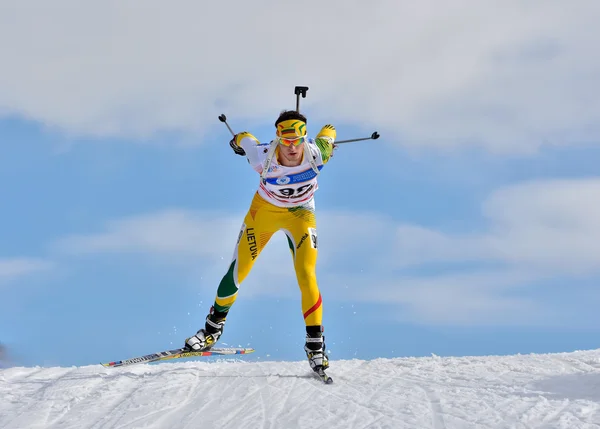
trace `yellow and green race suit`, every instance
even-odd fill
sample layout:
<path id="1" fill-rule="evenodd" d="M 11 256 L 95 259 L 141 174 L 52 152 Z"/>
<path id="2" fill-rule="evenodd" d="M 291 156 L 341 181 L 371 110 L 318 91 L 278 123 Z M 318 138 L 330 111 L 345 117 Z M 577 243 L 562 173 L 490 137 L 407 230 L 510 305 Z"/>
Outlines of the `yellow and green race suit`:
<path id="1" fill-rule="evenodd" d="M 286 234 L 293 261 L 296 275 L 301 294 L 302 310 L 306 326 L 322 325 L 322 300 L 316 278 L 316 266 L 318 246 L 314 198 L 314 193 L 318 188 L 316 166 L 319 172 L 332 156 L 336 134 L 334 126 L 328 125 L 322 129 L 314 140 L 308 138 L 304 144 L 304 156 L 300 165 L 292 167 L 282 166 L 275 156 L 265 177 L 261 180 L 242 225 L 229 269 L 220 282 L 215 299 L 214 310 L 220 313 L 227 313 L 237 298 L 240 285 L 250 272 L 258 256 L 265 247 L 275 232 L 282 231 Z M 244 150 L 249 163 L 258 173 L 262 173 L 269 146 L 259 143 L 257 139 L 248 133 L 239 133 L 234 140 Z M 312 164 L 308 157 L 313 157 Z"/>

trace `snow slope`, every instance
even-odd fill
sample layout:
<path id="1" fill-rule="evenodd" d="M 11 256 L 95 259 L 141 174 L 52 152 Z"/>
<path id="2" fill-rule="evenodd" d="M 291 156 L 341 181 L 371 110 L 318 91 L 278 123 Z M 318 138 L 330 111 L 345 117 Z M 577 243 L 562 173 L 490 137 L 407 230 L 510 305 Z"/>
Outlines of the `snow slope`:
<path id="1" fill-rule="evenodd" d="M 187 361 L 107 369 L 97 366 L 62 368 L 9 368 L 0 371 L 0 428 L 95 428 L 391 428 L 446 429 L 473 428 L 600 428 L 600 350 L 559 354 L 450 358 L 439 357 L 333 361 L 329 372 L 334 378 L 334 385 L 325 385 L 311 374 L 306 362 Z"/>

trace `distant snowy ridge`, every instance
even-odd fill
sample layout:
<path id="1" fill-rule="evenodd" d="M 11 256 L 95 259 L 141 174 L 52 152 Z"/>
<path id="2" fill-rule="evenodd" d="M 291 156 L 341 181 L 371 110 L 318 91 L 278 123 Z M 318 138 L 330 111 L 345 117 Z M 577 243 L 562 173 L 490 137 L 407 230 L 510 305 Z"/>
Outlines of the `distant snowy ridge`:
<path id="1" fill-rule="evenodd" d="M 600 428 L 600 349 L 559 354 L 448 358 L 436 357 L 333 361 L 329 372 L 335 380 L 333 385 L 325 385 L 312 375 L 306 362 L 292 362 L 196 361 L 106 369 L 99 365 L 67 368 L 17 367 L 0 370 L 0 429 L 165 428 L 250 428 L 406 428 L 429 429 L 504 428 L 586 429 Z"/>

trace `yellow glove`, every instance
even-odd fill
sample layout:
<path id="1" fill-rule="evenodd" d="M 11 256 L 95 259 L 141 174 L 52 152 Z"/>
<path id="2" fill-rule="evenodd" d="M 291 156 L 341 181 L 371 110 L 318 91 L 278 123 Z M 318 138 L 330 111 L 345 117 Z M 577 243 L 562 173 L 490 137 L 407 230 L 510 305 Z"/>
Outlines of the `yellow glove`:
<path id="1" fill-rule="evenodd" d="M 329 124 L 327 124 L 322 128 L 318 134 L 317 133 L 316 139 L 325 138 L 329 139 L 331 144 L 333 144 L 336 138 L 336 130 L 334 126 Z"/>
<path id="2" fill-rule="evenodd" d="M 336 131 L 334 125 L 327 124 L 320 130 L 315 139 L 315 142 L 321 153 L 323 162 L 326 163 L 332 155 L 334 147 L 334 142 L 336 138 Z"/>

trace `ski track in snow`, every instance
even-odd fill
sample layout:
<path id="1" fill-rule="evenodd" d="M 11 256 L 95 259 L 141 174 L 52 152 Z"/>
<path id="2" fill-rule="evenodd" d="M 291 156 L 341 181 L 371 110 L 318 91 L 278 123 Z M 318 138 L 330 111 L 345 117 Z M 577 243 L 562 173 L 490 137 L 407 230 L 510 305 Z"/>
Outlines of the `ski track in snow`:
<path id="1" fill-rule="evenodd" d="M 0 370 L 0 429 L 91 429 L 168 428 L 191 429 L 200 427 L 226 429 L 243 427 L 267 429 L 282 428 L 359 428 L 476 429 L 499 428 L 524 429 L 600 429 L 600 350 L 557 354 L 446 358 L 438 357 L 332 361 L 330 372 L 335 384 L 325 385 L 311 373 L 307 362 L 246 362 L 242 359 L 173 362 L 108 369 L 100 366 L 35 368 L 16 367 Z"/>

